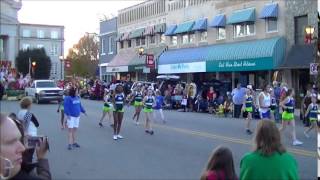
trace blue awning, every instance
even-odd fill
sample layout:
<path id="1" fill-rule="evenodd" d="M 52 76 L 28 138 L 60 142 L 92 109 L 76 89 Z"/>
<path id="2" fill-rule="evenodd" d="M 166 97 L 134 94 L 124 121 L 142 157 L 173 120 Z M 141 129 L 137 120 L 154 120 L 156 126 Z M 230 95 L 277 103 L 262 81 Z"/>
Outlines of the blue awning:
<path id="1" fill-rule="evenodd" d="M 178 25 L 174 32 L 174 34 L 179 34 L 189 32 L 191 31 L 195 23 L 196 22 L 192 21 L 190 22 L 186 22 Z"/>
<path id="2" fill-rule="evenodd" d="M 225 27 L 226 25 L 226 18 L 224 14 L 219 15 L 215 16 L 209 25 L 211 27 Z"/>
<path id="3" fill-rule="evenodd" d="M 174 35 L 174 31 L 176 30 L 177 26 L 178 25 L 173 25 L 169 26 L 164 34 L 164 35 L 169 36 Z"/>
<path id="4" fill-rule="evenodd" d="M 195 25 L 193 26 L 192 31 L 202 31 L 207 29 L 207 18 L 203 18 L 205 19 L 200 19 L 196 21 Z"/>
<path id="5" fill-rule="evenodd" d="M 264 6 L 263 11 L 262 9 L 260 16 L 258 17 L 262 19 L 269 18 L 277 18 L 278 16 L 278 4 L 274 3 L 276 4 L 272 4 L 266 5 Z"/>
<path id="6" fill-rule="evenodd" d="M 256 18 L 255 17 L 255 9 L 253 8 L 248 8 L 250 9 L 245 9 L 236 11 L 235 10 L 232 14 L 228 19 L 227 23 L 230 24 L 236 24 L 244 22 L 254 22 Z"/>

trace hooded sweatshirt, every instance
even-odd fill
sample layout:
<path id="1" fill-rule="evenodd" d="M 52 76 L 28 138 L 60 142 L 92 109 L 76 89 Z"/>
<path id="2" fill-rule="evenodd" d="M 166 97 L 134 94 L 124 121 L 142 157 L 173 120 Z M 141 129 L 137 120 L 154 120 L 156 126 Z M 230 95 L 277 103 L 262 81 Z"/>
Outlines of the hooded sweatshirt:
<path id="1" fill-rule="evenodd" d="M 64 112 L 67 116 L 78 117 L 79 117 L 81 112 L 84 113 L 85 113 L 85 111 L 81 104 L 79 96 L 72 97 L 70 96 L 66 96 L 64 100 Z"/>

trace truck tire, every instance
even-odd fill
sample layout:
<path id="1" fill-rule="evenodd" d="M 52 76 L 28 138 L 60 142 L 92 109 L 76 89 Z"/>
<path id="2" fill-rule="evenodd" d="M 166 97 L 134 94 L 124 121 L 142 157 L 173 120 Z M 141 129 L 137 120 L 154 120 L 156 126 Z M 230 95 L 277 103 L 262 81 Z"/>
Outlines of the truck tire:
<path id="1" fill-rule="evenodd" d="M 40 104 L 40 100 L 38 95 L 36 93 L 35 98 L 35 100 L 36 104 Z"/>

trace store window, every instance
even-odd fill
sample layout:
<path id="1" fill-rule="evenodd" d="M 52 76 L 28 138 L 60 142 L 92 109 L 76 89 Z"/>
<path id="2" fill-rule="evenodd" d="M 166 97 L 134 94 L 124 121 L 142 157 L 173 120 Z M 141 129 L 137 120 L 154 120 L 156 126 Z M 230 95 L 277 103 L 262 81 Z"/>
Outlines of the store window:
<path id="1" fill-rule="evenodd" d="M 140 46 L 140 38 L 136 38 L 135 42 L 136 40 L 136 46 Z"/>
<path id="2" fill-rule="evenodd" d="M 188 34 L 184 34 L 182 37 L 182 44 L 186 44 L 189 43 L 189 35 Z"/>
<path id="3" fill-rule="evenodd" d="M 161 34 L 160 37 L 160 43 L 165 43 L 166 38 L 164 34 Z"/>
<path id="4" fill-rule="evenodd" d="M 51 31 L 51 38 L 54 39 L 58 39 L 58 32 L 56 31 Z"/>
<path id="5" fill-rule="evenodd" d="M 145 45 L 146 43 L 146 41 L 145 37 L 142 37 L 141 40 L 141 45 Z"/>
<path id="6" fill-rule="evenodd" d="M 131 48 L 131 40 L 128 40 L 128 48 Z"/>
<path id="7" fill-rule="evenodd" d="M 304 44 L 305 28 L 308 24 L 308 17 L 309 16 L 306 15 L 302 16 L 294 17 L 295 39 L 295 44 Z"/>
<path id="8" fill-rule="evenodd" d="M 113 37 L 109 37 L 108 48 L 108 54 L 113 54 L 113 47 L 112 49 L 113 45 L 114 39 Z"/>
<path id="9" fill-rule="evenodd" d="M 189 43 L 194 43 L 195 41 L 195 34 L 193 33 L 191 34 L 189 34 Z"/>
<path id="10" fill-rule="evenodd" d="M 171 36 L 171 42 L 170 40 L 171 44 L 172 45 L 177 45 L 177 36 Z"/>
<path id="11" fill-rule="evenodd" d="M 37 47 L 39 49 L 44 48 L 44 45 L 42 44 L 38 44 Z"/>
<path id="12" fill-rule="evenodd" d="M 106 40 L 104 39 L 102 39 L 101 48 L 101 54 L 104 55 L 105 54 L 105 50 L 106 44 L 105 46 Z"/>
<path id="13" fill-rule="evenodd" d="M 124 44 L 122 40 L 120 43 L 120 49 L 123 49 L 124 48 Z"/>
<path id="14" fill-rule="evenodd" d="M 30 48 L 30 44 L 23 44 L 23 48 L 22 46 L 23 50 L 31 49 Z"/>
<path id="15" fill-rule="evenodd" d="M 31 33 L 30 30 L 26 29 L 24 29 L 23 32 L 23 37 L 31 37 Z"/>
<path id="16" fill-rule="evenodd" d="M 200 38 L 201 43 L 202 42 L 207 41 L 207 31 L 203 31 L 202 33 L 201 31 Z"/>
<path id="17" fill-rule="evenodd" d="M 278 22 L 276 18 L 268 18 L 270 19 L 266 19 L 266 24 L 267 32 L 276 32 L 278 31 L 277 22 Z"/>
<path id="18" fill-rule="evenodd" d="M 38 30 L 37 33 L 37 37 L 40 38 L 44 38 L 44 31 L 42 30 Z"/>
<path id="19" fill-rule="evenodd" d="M 217 29 L 217 40 L 227 39 L 226 38 L 226 29 L 221 27 L 220 27 L 218 28 Z"/>
<path id="20" fill-rule="evenodd" d="M 241 23 L 243 24 L 238 24 L 234 25 L 234 37 L 238 37 L 251 36 L 255 34 L 255 27 L 254 23 Z"/>
<path id="21" fill-rule="evenodd" d="M 150 44 L 155 44 L 155 35 L 151 35 L 153 36 L 150 36 Z"/>

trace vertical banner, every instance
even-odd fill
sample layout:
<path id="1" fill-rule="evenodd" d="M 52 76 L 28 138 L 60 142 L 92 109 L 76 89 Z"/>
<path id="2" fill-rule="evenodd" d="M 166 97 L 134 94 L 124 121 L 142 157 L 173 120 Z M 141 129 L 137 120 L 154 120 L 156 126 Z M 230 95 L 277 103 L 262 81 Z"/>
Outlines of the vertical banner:
<path id="1" fill-rule="evenodd" d="M 146 66 L 151 69 L 154 69 L 155 67 L 154 55 L 150 54 L 146 55 Z"/>

